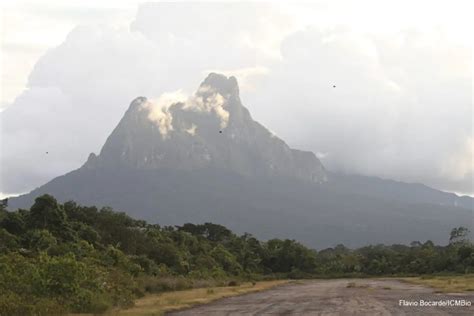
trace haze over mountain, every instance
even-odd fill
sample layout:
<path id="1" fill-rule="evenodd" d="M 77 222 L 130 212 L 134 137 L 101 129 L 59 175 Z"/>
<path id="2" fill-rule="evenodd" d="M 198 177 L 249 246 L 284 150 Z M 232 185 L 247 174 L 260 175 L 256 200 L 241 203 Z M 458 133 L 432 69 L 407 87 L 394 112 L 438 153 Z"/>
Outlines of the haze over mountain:
<path id="1" fill-rule="evenodd" d="M 10 200 L 10 209 L 30 206 L 36 196 L 46 193 L 53 195 L 61 201 L 72 200 L 88 205 L 111 206 L 135 216 L 165 225 L 182 224 L 186 222 L 213 222 L 223 224 L 239 232 L 249 232 L 261 238 L 278 237 L 294 238 L 317 248 L 343 243 L 350 246 L 358 246 L 369 243 L 405 243 L 415 240 L 430 240 L 444 244 L 449 231 L 456 226 L 473 226 L 472 199 L 438 191 L 424 186 L 366 177 L 328 173 L 314 153 L 293 149 L 252 118 L 249 112 L 241 103 L 236 78 L 210 73 L 193 96 L 185 96 L 179 93 L 166 94 L 153 101 L 141 96 L 134 100 L 117 126 L 105 143 L 99 155 L 92 154 L 82 167 L 63 176 L 58 177 L 28 194 Z"/>

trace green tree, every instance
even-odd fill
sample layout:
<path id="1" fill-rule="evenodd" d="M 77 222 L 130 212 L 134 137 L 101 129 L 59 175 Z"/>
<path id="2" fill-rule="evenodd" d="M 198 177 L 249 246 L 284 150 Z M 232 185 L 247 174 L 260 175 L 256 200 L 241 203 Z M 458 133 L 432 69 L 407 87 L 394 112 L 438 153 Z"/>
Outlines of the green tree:
<path id="1" fill-rule="evenodd" d="M 49 195 L 43 195 L 35 199 L 35 204 L 31 207 L 28 220 L 29 227 L 39 229 L 47 229 L 55 236 L 70 241 L 76 239 L 67 219 L 67 217 L 62 205 L 58 204 L 55 198 Z"/>
<path id="2" fill-rule="evenodd" d="M 25 225 L 25 221 L 23 215 L 19 212 L 5 212 L 5 213 L 1 222 L 0 223 L 0 227 L 5 229 L 6 230 L 10 233 L 18 236 L 25 232 L 26 228 Z"/>
<path id="3" fill-rule="evenodd" d="M 43 229 L 41 230 L 39 229 L 29 230 L 25 237 L 26 243 L 29 249 L 32 249 L 38 251 L 46 251 L 52 247 L 57 246 L 57 241 L 55 237 L 47 230 Z"/>
<path id="4" fill-rule="evenodd" d="M 470 242 L 468 237 L 470 232 L 468 228 L 462 226 L 457 228 L 453 228 L 450 234 L 449 244 L 462 244 Z"/>

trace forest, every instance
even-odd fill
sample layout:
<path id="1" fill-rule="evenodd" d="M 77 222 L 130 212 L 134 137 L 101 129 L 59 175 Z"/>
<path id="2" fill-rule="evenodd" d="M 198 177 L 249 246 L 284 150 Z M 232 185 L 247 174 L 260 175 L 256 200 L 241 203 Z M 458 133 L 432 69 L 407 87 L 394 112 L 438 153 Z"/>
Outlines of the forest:
<path id="1" fill-rule="evenodd" d="M 251 280 L 315 278 L 430 275 L 437 274 L 465 274 L 474 272 L 474 246 L 469 237 L 469 230 L 464 227 L 453 228 L 443 247 L 430 241 L 415 241 L 408 245 L 373 245 L 355 249 L 349 249 L 342 245 L 317 251 L 309 248 L 294 240 L 273 239 L 262 241 L 249 234 L 238 235 L 223 226 L 211 223 L 197 224 L 188 223 L 181 226 L 162 226 L 135 219 L 107 207 L 102 208 L 81 206 L 72 201 L 62 204 L 49 194 L 37 198 L 29 210 L 21 209 L 11 212 L 6 210 L 7 203 L 0 204 L 0 315 L 49 315 L 71 313 L 102 313 L 113 307 L 133 307 L 134 300 L 146 294 L 209 286 L 232 285 Z"/>

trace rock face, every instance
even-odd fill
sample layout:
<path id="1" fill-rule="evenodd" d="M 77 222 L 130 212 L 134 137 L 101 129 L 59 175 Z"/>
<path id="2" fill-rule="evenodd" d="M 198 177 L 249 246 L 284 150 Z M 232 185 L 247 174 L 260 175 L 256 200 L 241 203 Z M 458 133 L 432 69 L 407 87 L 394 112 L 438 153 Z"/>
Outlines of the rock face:
<path id="1" fill-rule="evenodd" d="M 272 176 L 289 177 L 311 182 L 321 183 L 327 181 L 325 169 L 313 153 L 292 149 L 283 141 L 274 135 L 259 123 L 253 120 L 249 112 L 241 103 L 237 81 L 234 77 L 228 78 L 222 75 L 211 73 L 204 81 L 194 95 L 184 100 L 167 100 L 169 104 L 163 104 L 162 100 L 152 101 L 140 96 L 134 100 L 118 125 L 109 137 L 98 156 L 91 155 L 84 168 L 118 168 L 193 170 L 204 168 L 220 169 L 251 177 Z"/>

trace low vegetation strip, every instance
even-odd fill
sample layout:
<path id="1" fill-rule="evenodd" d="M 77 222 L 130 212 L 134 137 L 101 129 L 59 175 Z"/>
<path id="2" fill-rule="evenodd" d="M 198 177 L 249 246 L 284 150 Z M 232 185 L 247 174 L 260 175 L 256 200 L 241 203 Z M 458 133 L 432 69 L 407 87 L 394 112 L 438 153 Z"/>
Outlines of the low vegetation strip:
<path id="1" fill-rule="evenodd" d="M 447 293 L 453 293 L 470 292 L 474 291 L 474 274 L 466 274 L 464 275 L 454 275 L 438 276 L 428 275 L 417 277 L 402 278 L 402 280 L 410 283 L 422 285 L 427 286 L 434 288 L 436 292 Z"/>
<path id="2" fill-rule="evenodd" d="M 213 301 L 217 299 L 265 290 L 280 285 L 290 282 L 287 280 L 275 280 L 273 281 L 248 282 L 233 286 L 206 288 L 195 289 L 180 291 L 170 292 L 159 294 L 151 294 L 137 300 L 134 307 L 128 309 L 114 310 L 109 313 L 111 315 L 148 316 L 155 315 L 162 315 L 166 312 L 187 308 L 191 307 L 198 304 L 205 304 Z"/>

